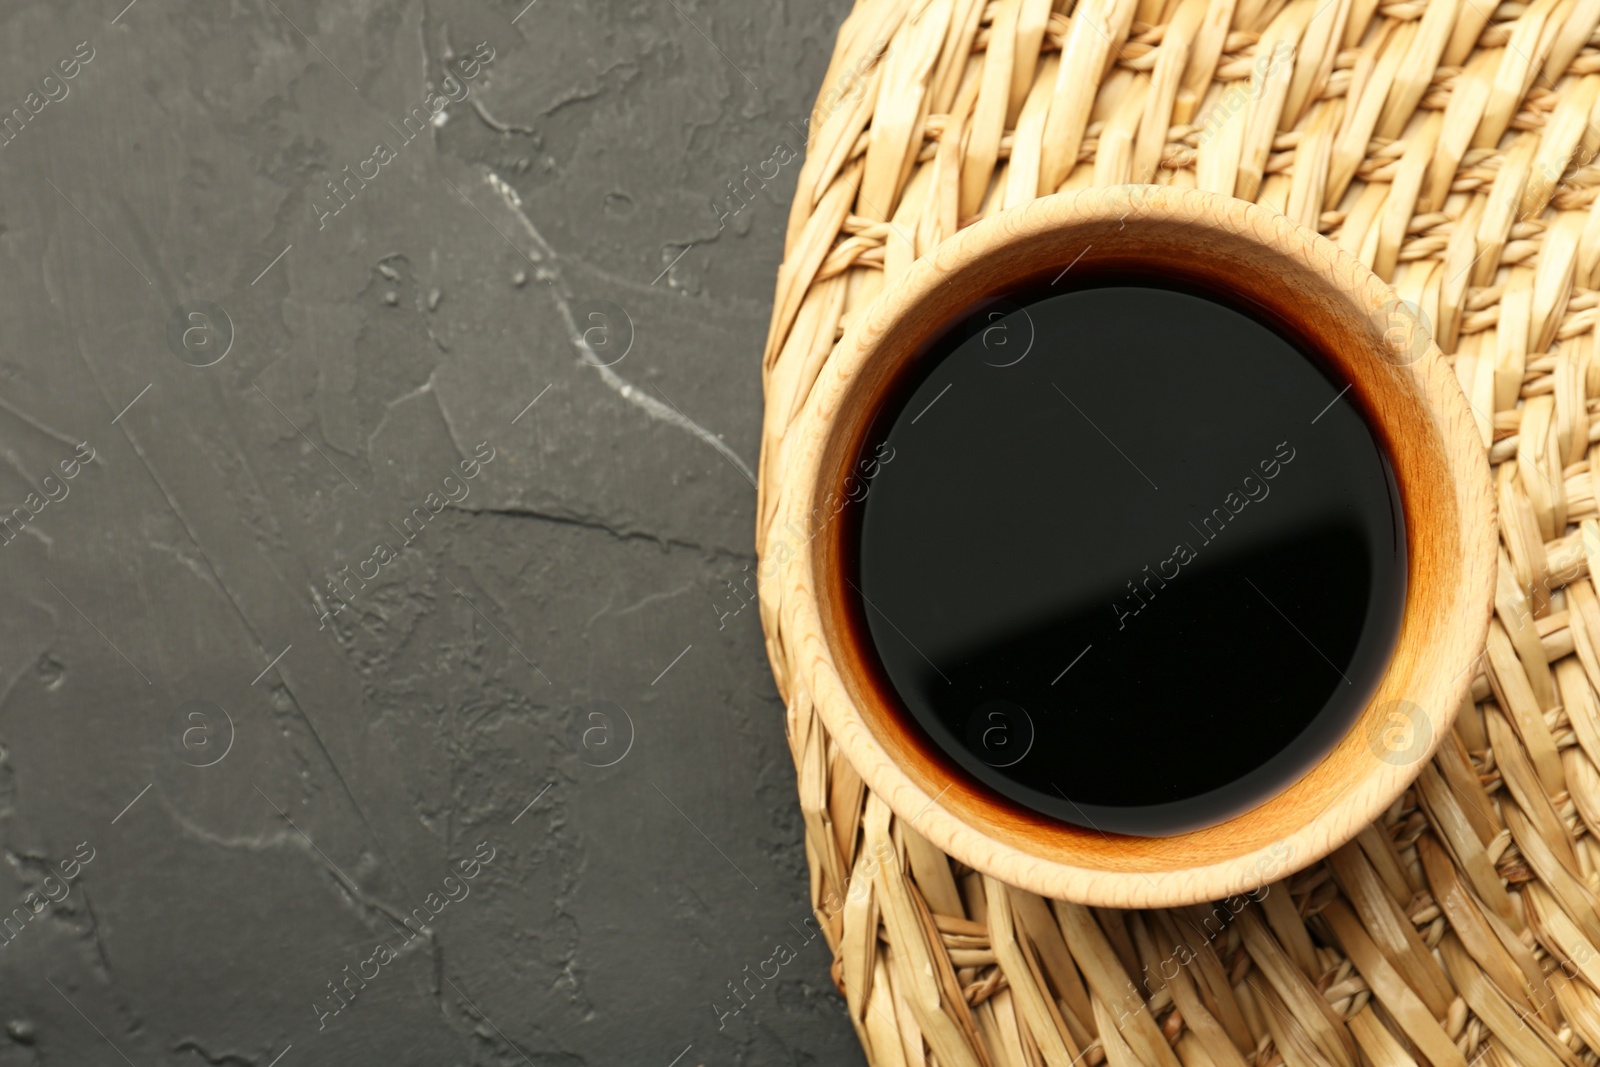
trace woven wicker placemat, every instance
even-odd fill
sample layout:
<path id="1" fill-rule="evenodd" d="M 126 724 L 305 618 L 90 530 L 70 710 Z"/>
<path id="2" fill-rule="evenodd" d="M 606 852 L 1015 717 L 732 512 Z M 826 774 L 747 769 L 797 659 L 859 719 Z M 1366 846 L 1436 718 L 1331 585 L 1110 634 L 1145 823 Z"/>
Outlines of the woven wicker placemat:
<path id="1" fill-rule="evenodd" d="M 1124 182 L 1195 186 L 1263 203 L 1333 238 L 1422 309 L 1472 405 L 1494 468 L 1502 530 L 1497 609 L 1470 703 L 1414 787 L 1374 825 L 1326 860 L 1249 896 L 1188 909 L 1119 912 L 1047 901 L 963 869 L 893 817 L 834 748 L 787 661 L 777 603 L 762 602 L 770 659 L 787 704 L 817 919 L 835 955 L 834 973 L 869 1059 L 876 1065 L 1158 1064 L 1163 1065 L 1550 1065 L 1600 1062 L 1600 771 L 1600 599 L 1589 573 L 1600 551 L 1599 360 L 1595 355 L 1600 193 L 1600 0 L 1427 0 L 862 0 L 844 24 L 809 126 L 763 364 L 766 401 L 758 546 L 766 551 L 784 439 L 847 322 L 917 257 L 972 220 L 1048 192 Z"/>

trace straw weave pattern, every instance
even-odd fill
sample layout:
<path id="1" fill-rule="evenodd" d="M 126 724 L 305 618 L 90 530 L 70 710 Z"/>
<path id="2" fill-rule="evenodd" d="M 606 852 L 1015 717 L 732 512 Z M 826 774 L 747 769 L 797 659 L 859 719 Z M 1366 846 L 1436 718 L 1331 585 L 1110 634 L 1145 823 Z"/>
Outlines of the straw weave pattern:
<path id="1" fill-rule="evenodd" d="M 1493 467 L 1502 534 L 1496 611 L 1469 703 L 1416 783 L 1381 819 L 1327 859 L 1247 897 L 1186 909 L 1122 911 L 1051 902 L 961 867 L 892 815 L 833 746 L 787 660 L 778 604 L 762 602 L 770 658 L 788 709 L 816 916 L 835 957 L 834 974 L 869 1060 L 879 1067 L 1033 1067 L 1037 1065 L 1553 1067 L 1600 1063 L 1600 604 L 1592 572 L 1600 575 L 1600 352 L 1600 162 L 1600 0 L 1403 0 L 862 0 L 844 24 L 810 123 L 764 357 L 765 413 L 757 547 L 767 547 L 785 438 L 847 323 L 934 244 L 978 219 L 1045 193 L 1126 182 L 1195 187 L 1256 201 L 1332 238 L 1422 310 L 1467 396 Z"/>

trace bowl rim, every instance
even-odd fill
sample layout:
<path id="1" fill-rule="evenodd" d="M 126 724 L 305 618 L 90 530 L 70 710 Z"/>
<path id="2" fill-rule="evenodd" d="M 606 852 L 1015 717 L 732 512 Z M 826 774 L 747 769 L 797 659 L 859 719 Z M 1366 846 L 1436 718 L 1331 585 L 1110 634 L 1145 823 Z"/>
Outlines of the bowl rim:
<path id="1" fill-rule="evenodd" d="M 775 598 L 790 686 L 808 694 L 832 740 L 862 779 L 906 825 L 967 867 L 1044 896 L 1097 906 L 1175 906 L 1215 900 L 1266 884 L 1315 862 L 1351 839 L 1405 792 L 1443 740 L 1472 681 L 1492 616 L 1499 536 L 1486 449 L 1453 371 L 1430 338 L 1425 353 L 1407 363 L 1381 359 L 1376 349 L 1358 355 L 1351 383 L 1410 404 L 1423 424 L 1380 427 L 1411 440 L 1410 478 L 1434 462 L 1447 485 L 1429 484 L 1432 498 L 1453 506 L 1454 515 L 1425 517 L 1423 549 L 1447 543 L 1434 537 L 1453 532 L 1458 552 L 1417 559 L 1412 509 L 1406 507 L 1410 570 L 1423 566 L 1445 598 L 1433 597 L 1430 624 L 1413 618 L 1413 580 L 1408 582 L 1406 616 L 1385 681 L 1336 748 L 1293 786 L 1242 815 L 1203 831 L 1211 850 L 1195 850 L 1195 834 L 1091 841 L 1084 831 L 1022 827 L 948 784 L 936 792 L 926 774 L 858 704 L 862 682 L 835 653 L 836 628 L 824 625 L 829 538 L 815 538 L 762 573 L 763 599 Z M 965 277 L 1024 279 L 1029 255 L 1107 229 L 1162 227 L 1187 239 L 1206 235 L 1293 273 L 1295 284 L 1321 286 L 1329 314 L 1354 331 L 1395 302 L 1394 292 L 1355 257 L 1269 208 L 1213 193 L 1153 186 L 1116 186 L 1047 195 L 973 223 L 917 260 L 853 319 L 824 363 L 773 469 L 779 497 L 767 530 L 794 529 L 835 486 L 841 438 L 869 415 L 850 407 L 866 368 L 889 357 L 913 358 L 905 333 L 927 336 L 929 312 Z M 1403 763 L 1372 757 L 1356 760 L 1356 734 L 1372 730 L 1380 698 L 1404 682 L 1423 710 L 1431 733 L 1425 752 Z M 1268 818 L 1293 824 L 1289 832 L 1230 855 L 1216 855 L 1215 843 L 1241 818 L 1260 828 Z M 1316 775 L 1322 800 L 1333 782 L 1346 781 L 1330 803 L 1302 819 L 1292 817 L 1312 796 L 1295 793 Z M 1406 673 L 1386 689 L 1398 662 Z M 770 535 L 762 544 L 764 564 L 772 550 Z"/>

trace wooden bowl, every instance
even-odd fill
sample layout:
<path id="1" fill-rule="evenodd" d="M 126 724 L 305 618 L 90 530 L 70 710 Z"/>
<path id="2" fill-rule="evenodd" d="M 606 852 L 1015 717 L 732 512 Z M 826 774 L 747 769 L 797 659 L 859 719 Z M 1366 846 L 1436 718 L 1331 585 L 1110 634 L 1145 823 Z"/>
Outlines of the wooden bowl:
<path id="1" fill-rule="evenodd" d="M 1043 197 L 970 226 L 939 245 L 855 319 L 827 362 L 783 448 L 775 481 L 785 489 L 763 551 L 762 593 L 781 618 L 785 655 L 795 690 L 810 694 L 832 738 L 871 789 L 930 843 L 975 870 L 1047 897 L 1103 906 L 1175 906 L 1217 899 L 1267 884 L 1319 859 L 1351 838 L 1401 795 L 1451 726 L 1486 638 L 1497 562 L 1495 510 L 1487 457 L 1453 371 L 1389 289 L 1352 255 L 1267 208 L 1210 193 L 1149 186 L 1122 186 Z M 878 689 L 848 622 L 844 541 L 849 523 L 830 521 L 838 501 L 849 497 L 869 423 L 900 368 L 937 335 L 990 298 L 1048 280 L 1077 259 L 1080 269 L 1150 267 L 1219 285 L 1318 344 L 1362 405 L 1392 460 L 1406 516 L 1408 583 L 1403 620 L 1390 665 L 1355 725 L 1303 778 L 1254 809 L 1208 828 L 1169 837 L 1125 837 L 1072 827 L 1006 803 L 929 752 L 898 723 L 891 693 Z M 1226 700 L 1226 693 L 1196 693 L 1196 700 Z"/>

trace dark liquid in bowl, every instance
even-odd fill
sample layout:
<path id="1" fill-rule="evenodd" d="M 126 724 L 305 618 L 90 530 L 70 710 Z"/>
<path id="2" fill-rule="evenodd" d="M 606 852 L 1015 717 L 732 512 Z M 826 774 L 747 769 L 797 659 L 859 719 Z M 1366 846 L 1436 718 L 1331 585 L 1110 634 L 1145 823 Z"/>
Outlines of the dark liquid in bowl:
<path id="1" fill-rule="evenodd" d="M 899 704 L 896 711 L 950 771 L 1039 814 L 1108 833 L 1167 835 L 1211 825 L 1260 804 L 1304 774 L 1353 725 L 1387 666 L 1398 632 L 1407 581 L 1404 518 L 1391 463 L 1354 399 L 1315 351 L 1260 312 L 1151 277 L 1078 275 L 1073 284 L 1022 293 L 981 310 L 934 342 L 897 383 L 870 430 L 864 456 L 878 461 L 844 537 L 855 629 L 870 645 L 864 657 Z"/>

